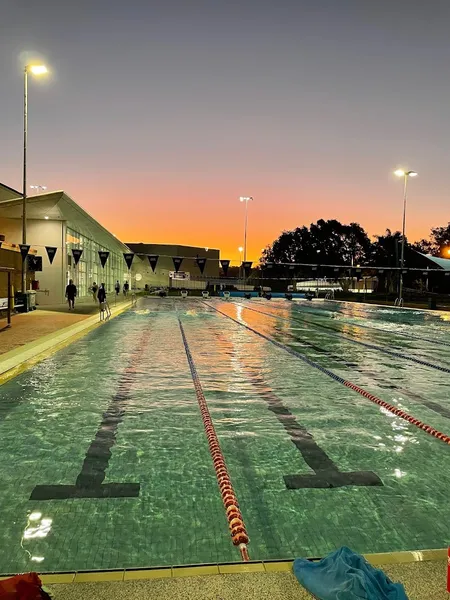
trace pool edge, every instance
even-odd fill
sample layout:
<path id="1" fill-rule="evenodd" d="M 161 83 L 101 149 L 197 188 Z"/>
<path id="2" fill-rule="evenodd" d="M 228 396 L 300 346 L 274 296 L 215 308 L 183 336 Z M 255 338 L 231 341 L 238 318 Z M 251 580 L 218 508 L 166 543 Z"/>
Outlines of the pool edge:
<path id="1" fill-rule="evenodd" d="M 32 341 L 22 347 L 16 348 L 0 356 L 0 386 L 28 370 L 60 350 L 88 334 L 91 331 L 109 321 L 100 321 L 98 315 L 94 315 L 79 322 Z M 116 317 L 132 307 L 131 301 L 112 310 L 111 319 Z M 12 365 L 3 366 L 10 361 Z"/>
<path id="2" fill-rule="evenodd" d="M 90 570 L 64 572 L 42 573 L 40 577 L 44 585 L 53 584 L 59 584 L 104 582 L 118 582 L 170 578 L 192 577 L 231 574 L 254 573 L 276 573 L 292 571 L 293 560 L 269 561 L 253 561 L 246 563 L 226 563 L 142 568 L 132 569 Z M 447 549 L 432 549 L 426 550 L 365 554 L 363 555 L 372 566 L 385 566 L 434 561 L 446 559 L 447 555 Z M 13 575 L 0 575 L 0 580 L 11 576 Z"/>

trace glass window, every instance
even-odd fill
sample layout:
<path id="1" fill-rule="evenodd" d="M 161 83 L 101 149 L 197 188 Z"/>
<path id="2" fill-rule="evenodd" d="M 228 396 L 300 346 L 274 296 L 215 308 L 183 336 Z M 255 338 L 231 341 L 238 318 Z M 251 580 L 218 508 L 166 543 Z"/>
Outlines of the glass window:
<path id="1" fill-rule="evenodd" d="M 118 279 L 122 286 L 125 280 L 123 275 L 125 271 L 123 263 L 123 255 L 119 253 L 99 245 L 98 243 L 67 227 L 66 236 L 66 244 L 68 260 L 67 282 L 72 279 L 77 287 L 79 297 L 85 297 L 90 296 L 90 288 L 95 281 L 97 284 L 104 283 L 108 294 L 112 293 L 114 288 L 114 282 Z M 100 258 L 98 252 L 104 250 L 111 252 L 110 253 L 104 269 L 101 265 Z M 72 253 L 72 249 L 83 249 L 83 252 L 76 267 Z"/>

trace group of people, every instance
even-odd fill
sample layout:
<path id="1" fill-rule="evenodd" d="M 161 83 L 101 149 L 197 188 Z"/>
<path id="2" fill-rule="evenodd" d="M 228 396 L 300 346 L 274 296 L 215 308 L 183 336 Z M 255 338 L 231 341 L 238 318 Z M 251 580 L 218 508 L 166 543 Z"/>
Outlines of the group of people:
<path id="1" fill-rule="evenodd" d="M 128 281 L 125 281 L 123 285 L 123 294 L 125 298 L 128 294 L 129 290 L 129 285 Z M 121 286 L 119 281 L 117 280 L 115 284 L 115 290 L 116 296 L 118 296 L 120 292 Z"/>
<path id="2" fill-rule="evenodd" d="M 98 301 L 101 307 L 106 301 L 106 290 L 105 285 L 106 284 L 102 283 L 98 286 L 95 281 L 90 288 L 93 298 L 94 302 Z M 65 295 L 69 306 L 69 310 L 74 310 L 75 306 L 75 299 L 77 296 L 77 287 L 70 278 L 69 283 L 66 287 Z"/>

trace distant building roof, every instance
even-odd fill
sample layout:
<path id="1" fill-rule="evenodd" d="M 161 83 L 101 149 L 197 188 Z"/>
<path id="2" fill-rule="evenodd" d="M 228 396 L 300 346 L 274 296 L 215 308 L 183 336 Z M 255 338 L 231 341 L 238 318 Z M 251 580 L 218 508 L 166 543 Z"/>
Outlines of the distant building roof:
<path id="1" fill-rule="evenodd" d="M 52 220 L 64 221 L 79 233 L 95 241 L 103 246 L 108 247 L 114 242 L 116 246 L 122 246 L 123 252 L 129 252 L 128 247 L 119 240 L 73 200 L 63 191 L 56 191 L 27 197 L 27 220 L 40 219 L 47 217 Z M 22 218 L 22 197 L 0 200 L 0 216 L 7 218 L 18 219 Z"/>
<path id="2" fill-rule="evenodd" d="M 208 248 L 208 250 L 203 246 L 191 246 L 175 244 L 164 244 L 142 243 L 126 243 L 130 250 L 136 254 L 153 254 L 155 253 L 164 254 L 168 253 L 167 256 L 172 256 L 176 254 L 195 258 L 196 254 L 201 255 L 211 256 L 214 254 L 218 257 L 220 252 L 218 249 Z"/>
<path id="3" fill-rule="evenodd" d="M 422 257 L 423 256 L 436 265 L 443 269 L 443 270 L 450 271 L 450 259 L 435 257 L 431 255 L 427 254 L 422 254 Z"/>
<path id="4" fill-rule="evenodd" d="M 22 197 L 21 193 L 18 191 L 2 183 L 0 183 L 0 202 L 6 200 Z"/>

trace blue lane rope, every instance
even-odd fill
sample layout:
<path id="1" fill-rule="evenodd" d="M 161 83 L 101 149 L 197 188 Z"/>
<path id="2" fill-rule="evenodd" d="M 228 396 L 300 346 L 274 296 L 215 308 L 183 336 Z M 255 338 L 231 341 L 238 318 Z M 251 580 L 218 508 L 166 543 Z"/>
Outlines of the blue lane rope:
<path id="1" fill-rule="evenodd" d="M 323 329 L 331 336 L 340 338 L 345 340 L 386 354 L 398 358 L 406 360 L 431 368 L 444 372 L 450 373 L 450 368 L 444 367 L 439 365 L 397 352 L 372 344 L 356 340 L 326 326 L 302 319 L 307 324 Z M 239 303 L 238 305 L 245 309 L 264 315 L 269 316 L 276 319 L 280 319 L 285 321 L 292 322 L 291 320 L 281 316 L 254 309 Z"/>
<path id="2" fill-rule="evenodd" d="M 312 367 L 318 370 L 334 380 L 353 390 L 373 402 L 414 425 L 447 444 L 450 445 L 450 436 L 446 435 L 395 406 L 386 402 L 355 384 L 341 377 L 330 370 L 316 363 L 304 355 L 297 351 L 260 332 L 248 325 L 234 318 L 206 302 L 202 301 L 204 305 L 250 331 L 261 338 L 269 342 Z"/>
<path id="3" fill-rule="evenodd" d="M 443 340 L 427 338 L 404 332 L 392 331 L 368 325 L 356 324 L 346 321 L 345 323 L 352 327 L 358 327 L 392 335 L 405 337 L 411 339 L 432 343 L 434 346 L 439 345 L 450 347 L 450 342 L 443 341 Z M 319 316 L 319 312 L 337 312 L 337 314 L 341 315 L 348 319 L 350 317 L 344 313 L 336 311 L 332 309 L 320 306 L 316 306 L 313 310 L 309 310 L 302 305 L 300 310 L 296 305 L 293 309 L 297 314 L 306 313 Z M 354 308 L 352 308 L 353 311 L 365 314 L 365 311 Z"/>

